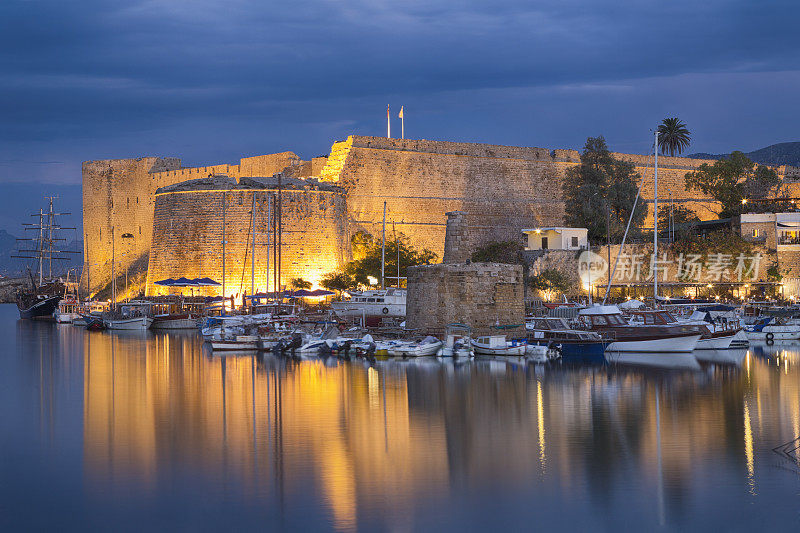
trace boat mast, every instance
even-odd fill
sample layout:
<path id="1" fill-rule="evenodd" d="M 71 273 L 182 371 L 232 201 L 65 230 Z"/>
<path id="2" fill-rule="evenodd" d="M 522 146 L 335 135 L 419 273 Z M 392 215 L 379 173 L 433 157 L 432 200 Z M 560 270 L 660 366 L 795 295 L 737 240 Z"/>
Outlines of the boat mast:
<path id="1" fill-rule="evenodd" d="M 115 231 L 113 225 L 111 229 L 112 239 L 112 308 L 116 308 L 116 287 L 115 264 L 115 239 L 114 235 Z"/>
<path id="2" fill-rule="evenodd" d="M 272 194 L 267 194 L 267 217 L 266 226 L 267 230 L 266 253 L 266 293 L 269 294 L 270 280 L 270 251 L 271 229 L 272 207 Z"/>
<path id="3" fill-rule="evenodd" d="M 386 224 L 386 206 L 388 202 L 384 201 L 383 212 L 382 235 L 382 250 L 381 273 L 381 288 L 385 290 L 385 260 Z"/>
<path id="4" fill-rule="evenodd" d="M 252 240 L 251 255 L 251 311 L 252 309 L 252 305 L 254 301 L 252 298 L 255 293 L 255 260 L 256 240 L 255 221 L 256 191 L 253 192 L 251 215 Z"/>
<path id="5" fill-rule="evenodd" d="M 277 271 L 277 279 L 276 290 L 279 290 L 281 294 L 281 304 L 283 299 L 282 272 L 281 273 L 282 267 L 282 174 L 278 173 L 278 192 L 276 208 L 277 220 L 277 261 L 275 267 Z"/>
<path id="6" fill-rule="evenodd" d="M 44 256 L 43 227 L 43 212 L 40 207 L 39 220 L 39 232 L 38 247 L 39 264 L 38 268 L 39 286 L 43 286 L 43 262 Z"/>
<path id="7" fill-rule="evenodd" d="M 658 259 L 658 146 L 659 132 L 657 127 L 655 132 L 654 155 L 654 242 L 653 265 L 654 287 L 654 309 L 658 304 L 657 298 L 658 296 L 658 273 L 657 269 Z"/>
<path id="8" fill-rule="evenodd" d="M 398 234 L 397 236 L 394 220 L 393 223 L 393 232 L 395 237 L 395 241 L 397 256 L 397 287 L 400 288 L 400 252 Z"/>
<path id="9" fill-rule="evenodd" d="M 87 281 L 87 299 L 91 301 L 91 297 L 90 270 L 90 264 L 88 260 L 89 253 L 88 234 L 85 234 L 85 243 L 86 257 L 83 259 L 86 265 Z"/>
<path id="10" fill-rule="evenodd" d="M 226 191 L 223 191 L 222 202 L 222 299 L 223 315 L 225 314 L 226 306 L 225 294 L 226 280 L 225 270 L 226 266 L 225 256 L 226 250 L 226 217 L 225 219 L 226 211 Z"/>

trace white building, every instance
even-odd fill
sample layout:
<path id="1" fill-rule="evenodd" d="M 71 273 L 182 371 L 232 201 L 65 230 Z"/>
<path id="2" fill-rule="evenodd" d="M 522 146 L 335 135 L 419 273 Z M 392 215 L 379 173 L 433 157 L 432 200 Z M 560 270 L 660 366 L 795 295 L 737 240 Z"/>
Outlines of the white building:
<path id="1" fill-rule="evenodd" d="M 579 250 L 588 248 L 588 229 L 584 228 L 552 227 L 542 227 L 544 228 L 522 229 L 523 234 L 527 235 L 527 243 L 525 251 L 554 249 L 555 250 Z"/>

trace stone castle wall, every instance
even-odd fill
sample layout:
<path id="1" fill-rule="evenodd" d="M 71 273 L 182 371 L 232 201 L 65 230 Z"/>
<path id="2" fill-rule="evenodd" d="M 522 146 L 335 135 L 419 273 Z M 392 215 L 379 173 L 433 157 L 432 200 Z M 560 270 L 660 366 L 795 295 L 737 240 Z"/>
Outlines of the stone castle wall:
<path id="1" fill-rule="evenodd" d="M 548 225 L 563 225 L 565 208 L 560 189 L 567 169 L 580 164 L 580 152 L 573 150 L 555 150 L 482 144 L 351 136 L 345 141 L 335 143 L 319 178 L 337 183 L 347 190 L 351 221 L 356 228 L 376 233 L 382 220 L 383 200 L 387 201 L 387 221 L 395 222 L 398 229 L 410 236 L 413 243 L 430 248 L 442 256 L 446 218 L 444 214 L 451 211 L 463 211 L 469 219 L 475 242 L 522 239 L 520 229 Z M 691 208 L 704 220 L 715 218 L 718 206 L 706 196 L 684 188 L 684 174 L 696 169 L 707 160 L 659 156 L 659 198 L 663 201 L 671 200 Z M 645 179 L 642 195 L 648 209 L 648 223 L 652 224 L 653 196 L 653 157 L 615 153 L 614 156 L 633 163 L 636 171 Z M 800 188 L 796 183 L 800 169 L 783 166 L 776 169 L 793 194 L 800 194 Z"/>
<path id="2" fill-rule="evenodd" d="M 151 246 L 154 220 L 155 193 L 158 188 L 222 173 L 233 178 L 268 176 L 290 169 L 291 175 L 310 176 L 315 166 L 319 171 L 324 164 L 324 157 L 304 162 L 292 151 L 240 159 L 239 165 L 224 164 L 189 168 L 181 167 L 181 159 L 149 157 L 128 159 L 89 161 L 83 163 L 83 198 L 84 252 L 88 266 L 91 270 L 87 277 L 85 265 L 82 280 L 84 290 L 88 279 L 91 283 L 93 293 L 108 285 L 111 280 L 112 245 L 111 228 L 115 229 L 115 260 L 118 282 L 128 268 L 130 274 L 142 274 L 147 265 Z"/>
<path id="3" fill-rule="evenodd" d="M 236 179 L 281 173 L 287 177 L 306 179 L 312 177 L 340 186 L 347 194 L 347 223 L 335 226 L 348 229 L 337 238 L 344 244 L 341 253 L 349 254 L 349 234 L 360 229 L 378 235 L 383 217 L 383 202 L 387 201 L 387 221 L 408 236 L 416 247 L 428 247 L 442 257 L 447 212 L 461 211 L 469 222 L 471 247 L 490 241 L 522 239 L 521 228 L 564 224 L 565 208 L 560 190 L 566 170 L 581 163 L 579 151 L 359 136 L 353 136 L 332 145 L 330 156 L 304 161 L 292 152 L 242 158 L 237 166 L 226 164 L 184 169 L 177 158 L 149 158 L 84 162 L 84 209 L 85 253 L 92 270 L 92 285 L 97 288 L 110 282 L 111 228 L 119 235 L 128 234 L 116 262 L 121 273 L 128 266 L 145 264 L 151 246 L 155 190 L 161 187 L 222 173 Z M 715 204 L 708 199 L 684 188 L 684 174 L 709 161 L 659 156 L 659 196 L 692 207 L 702 219 L 714 218 Z M 645 181 L 643 192 L 652 219 L 652 157 L 617 153 L 618 157 L 632 162 Z M 800 168 L 777 167 L 791 194 L 800 195 Z M 328 231 L 327 222 L 320 221 L 320 231 Z"/>
<path id="4" fill-rule="evenodd" d="M 277 203 L 277 180 L 270 178 L 252 179 L 242 178 L 238 183 L 230 178 L 204 178 L 161 189 L 156 194 L 154 217 L 154 236 L 147 277 L 146 295 L 165 294 L 168 290 L 153 283 L 158 280 L 184 276 L 189 278 L 208 277 L 222 283 L 223 200 L 225 204 L 225 294 L 239 297 L 251 291 L 252 234 L 256 240 L 255 284 L 257 291 L 265 291 L 269 282 L 270 290 L 274 290 L 273 275 L 275 264 L 271 250 L 267 259 L 268 219 L 268 197 L 272 195 L 272 213 Z M 348 234 L 345 195 L 338 187 L 306 181 L 283 179 L 281 194 L 282 218 L 282 244 L 281 271 L 282 285 L 287 285 L 291 279 L 300 277 L 313 283 L 316 288 L 322 275 L 336 269 L 348 258 L 344 252 L 350 248 L 343 239 Z M 255 232 L 251 231 L 251 214 L 255 195 Z M 219 288 L 202 289 L 201 294 L 219 295 Z"/>
<path id="5" fill-rule="evenodd" d="M 152 240 L 154 197 L 155 190 L 170 183 L 167 172 L 180 167 L 180 159 L 174 158 L 143 157 L 143 158 L 83 162 L 83 220 L 85 265 L 82 279 L 83 291 L 90 282 L 92 294 L 111 281 L 111 262 L 114 255 L 118 280 L 132 264 L 146 264 Z"/>

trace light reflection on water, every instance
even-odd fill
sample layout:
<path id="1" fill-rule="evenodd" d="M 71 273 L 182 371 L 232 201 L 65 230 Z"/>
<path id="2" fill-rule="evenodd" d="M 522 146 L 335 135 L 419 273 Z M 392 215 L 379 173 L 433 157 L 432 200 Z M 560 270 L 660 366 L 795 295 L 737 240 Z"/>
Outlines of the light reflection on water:
<path id="1" fill-rule="evenodd" d="M 270 356 L 210 357 L 194 333 L 179 335 L 89 333 L 74 327 L 16 321 L 13 308 L 0 308 L 11 346 L 3 363 L 4 457 L 14 459 L 3 468 L 4 522 L 17 526 L 63 524 L 66 504 L 74 525 L 125 526 L 128 520 L 150 527 L 213 528 L 235 525 L 351 529 L 477 529 L 539 525 L 571 529 L 690 528 L 741 529 L 771 525 L 784 529 L 798 525 L 800 467 L 771 449 L 800 436 L 800 345 L 778 345 L 754 349 L 729 364 L 670 370 L 617 365 L 528 367 L 497 361 L 455 363 L 432 360 L 384 361 L 373 365 L 318 360 L 297 362 Z"/>

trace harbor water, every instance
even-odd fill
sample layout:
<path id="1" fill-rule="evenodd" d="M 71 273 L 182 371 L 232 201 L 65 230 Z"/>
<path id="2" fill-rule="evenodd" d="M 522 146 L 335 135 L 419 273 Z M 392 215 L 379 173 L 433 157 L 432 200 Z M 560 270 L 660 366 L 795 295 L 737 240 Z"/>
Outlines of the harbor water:
<path id="1" fill-rule="evenodd" d="M 92 528 L 110 530 L 201 530 L 240 529 L 426 531 L 552 530 L 575 531 L 651 531 L 656 530 L 797 531 L 800 524 L 800 344 L 774 344 L 724 356 L 719 363 L 671 367 L 559 362 L 525 366 L 499 361 L 443 361 L 432 358 L 382 361 L 294 360 L 262 354 L 211 355 L 195 332 L 164 334 L 149 332 L 91 332 L 69 325 L 19 320 L 15 305 L 1 305 L 0 332 L 4 348 L 0 357 L 0 473 L 0 527 L 5 531 Z"/>

